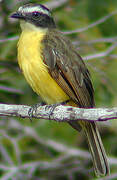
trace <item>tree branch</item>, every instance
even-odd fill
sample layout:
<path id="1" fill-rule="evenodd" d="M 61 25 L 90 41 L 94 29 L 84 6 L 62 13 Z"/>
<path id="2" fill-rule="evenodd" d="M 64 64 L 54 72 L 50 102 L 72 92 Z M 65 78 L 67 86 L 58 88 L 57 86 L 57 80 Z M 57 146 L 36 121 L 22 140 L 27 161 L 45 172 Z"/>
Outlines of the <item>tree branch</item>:
<path id="1" fill-rule="evenodd" d="M 60 122 L 67 122 L 71 120 L 76 121 L 81 120 L 93 122 L 91 121 L 106 121 L 112 119 L 117 119 L 117 107 L 113 108 L 92 108 L 88 109 L 78 108 L 70 106 L 66 106 L 58 105 L 56 107 L 53 105 L 46 105 L 42 106 L 39 106 L 35 112 L 33 110 L 33 115 L 32 117 L 41 119 L 50 120 L 54 120 Z M 0 104 L 0 116 L 13 116 L 25 118 L 30 118 L 29 113 L 28 113 L 31 107 L 32 106 L 20 105 L 16 105 Z"/>
<path id="2" fill-rule="evenodd" d="M 88 55 L 84 57 L 83 56 L 83 60 L 91 60 L 95 58 L 102 58 L 107 56 L 117 47 L 117 43 L 112 44 L 106 51 L 105 51 L 94 54 Z"/>
<path id="3" fill-rule="evenodd" d="M 63 32 L 65 34 L 69 34 L 78 33 L 89 30 L 89 29 L 94 27 L 98 25 L 103 23 L 114 15 L 116 15 L 117 13 L 117 11 L 114 11 L 105 16 L 100 18 L 100 19 L 92 23 L 85 27 L 76 29 L 77 30 L 74 30 Z"/>

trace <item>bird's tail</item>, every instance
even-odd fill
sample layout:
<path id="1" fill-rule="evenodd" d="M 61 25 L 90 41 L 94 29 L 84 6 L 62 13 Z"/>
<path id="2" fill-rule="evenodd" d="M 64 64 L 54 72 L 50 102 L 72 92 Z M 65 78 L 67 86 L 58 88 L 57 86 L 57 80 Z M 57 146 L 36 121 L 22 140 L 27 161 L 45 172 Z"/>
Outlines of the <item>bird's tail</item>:
<path id="1" fill-rule="evenodd" d="M 88 140 L 89 149 L 90 149 L 92 156 L 94 167 L 95 172 L 97 176 L 104 176 L 109 174 L 109 172 L 110 172 L 108 163 L 106 153 L 101 139 L 98 129 L 97 124 L 93 122 L 93 123 L 86 122 L 82 121 L 80 121 L 80 124 L 85 132 L 86 136 Z M 76 124 L 74 124 L 74 125 L 70 123 L 71 126 L 78 130 L 79 129 L 79 125 L 77 129 Z M 76 121 L 75 123 L 77 123 Z"/>

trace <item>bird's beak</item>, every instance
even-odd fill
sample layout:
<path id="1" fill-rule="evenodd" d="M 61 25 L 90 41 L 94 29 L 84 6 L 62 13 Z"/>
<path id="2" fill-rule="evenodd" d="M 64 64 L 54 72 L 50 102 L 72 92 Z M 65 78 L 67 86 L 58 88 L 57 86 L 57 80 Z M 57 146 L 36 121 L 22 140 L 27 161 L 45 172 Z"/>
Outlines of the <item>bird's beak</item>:
<path id="1" fill-rule="evenodd" d="M 12 16 L 9 17 L 13 18 L 20 19 L 25 19 L 25 18 L 21 13 L 17 12 L 16 12 L 10 15 Z"/>

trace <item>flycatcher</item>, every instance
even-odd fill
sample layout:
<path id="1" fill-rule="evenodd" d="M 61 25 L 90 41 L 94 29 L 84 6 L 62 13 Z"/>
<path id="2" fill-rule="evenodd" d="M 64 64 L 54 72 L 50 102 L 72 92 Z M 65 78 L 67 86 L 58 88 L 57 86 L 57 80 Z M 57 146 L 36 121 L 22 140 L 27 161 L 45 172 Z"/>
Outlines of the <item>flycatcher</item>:
<path id="1" fill-rule="evenodd" d="M 28 4 L 20 7 L 17 11 L 10 17 L 20 19 L 20 21 L 22 32 L 18 44 L 18 62 L 21 69 L 27 81 L 35 92 L 42 98 L 45 103 L 50 104 L 54 104 L 66 102 L 66 105 L 69 105 L 81 108 L 94 108 L 94 93 L 91 81 L 89 72 L 87 68 L 82 59 L 73 45 L 62 33 L 57 30 L 54 20 L 49 9 L 42 5 L 38 4 Z M 81 127 L 85 133 L 87 138 L 90 151 L 91 151 L 94 167 L 95 172 L 97 176 L 103 176 L 109 174 L 109 167 L 106 154 L 101 139 L 98 129 L 97 124 L 93 122 L 92 123 L 81 121 L 76 122 L 70 121 L 69 124 L 78 131 Z"/>

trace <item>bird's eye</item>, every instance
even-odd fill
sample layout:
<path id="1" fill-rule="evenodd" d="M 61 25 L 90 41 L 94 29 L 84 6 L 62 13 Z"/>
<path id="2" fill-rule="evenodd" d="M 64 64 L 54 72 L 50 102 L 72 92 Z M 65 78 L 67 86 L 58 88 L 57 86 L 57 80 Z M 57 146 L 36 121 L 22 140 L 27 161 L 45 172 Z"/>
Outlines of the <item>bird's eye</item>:
<path id="1" fill-rule="evenodd" d="M 36 11 L 32 13 L 33 17 L 38 18 L 40 15 L 40 13 Z"/>

